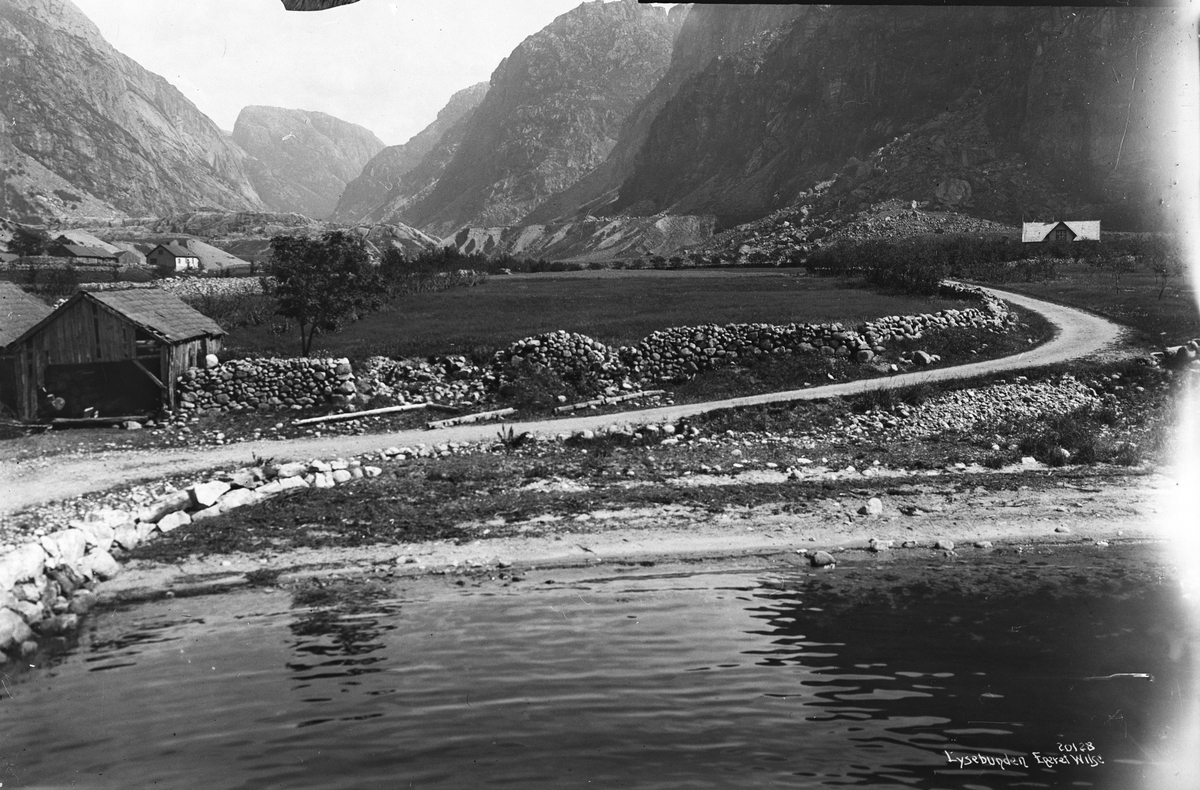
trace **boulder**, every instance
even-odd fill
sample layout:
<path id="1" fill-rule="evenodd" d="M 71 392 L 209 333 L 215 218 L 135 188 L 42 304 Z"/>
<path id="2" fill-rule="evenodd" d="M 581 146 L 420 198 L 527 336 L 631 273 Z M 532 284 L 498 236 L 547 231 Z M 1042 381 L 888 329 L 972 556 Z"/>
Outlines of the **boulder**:
<path id="1" fill-rule="evenodd" d="M 223 511 L 219 504 L 215 504 L 207 508 L 202 509 L 191 514 L 193 522 L 199 522 L 220 515 Z"/>
<path id="2" fill-rule="evenodd" d="M 830 553 L 823 551 L 818 551 L 809 556 L 810 564 L 814 567 L 836 567 L 836 560 Z"/>
<path id="3" fill-rule="evenodd" d="M 108 551 L 96 549 L 86 554 L 81 563 L 81 567 L 95 577 L 103 581 L 114 577 L 122 570 L 121 566 Z"/>
<path id="4" fill-rule="evenodd" d="M 276 477 L 280 479 L 296 478 L 304 474 L 308 468 L 307 464 L 300 462 L 290 462 L 282 465 L 278 467 Z"/>
<path id="5" fill-rule="evenodd" d="M 338 469 L 331 472 L 332 479 L 335 484 L 340 484 L 348 482 L 353 478 L 353 476 L 348 469 Z"/>
<path id="6" fill-rule="evenodd" d="M 264 498 L 254 490 L 243 488 L 230 490 L 220 497 L 216 504 L 222 512 L 245 505 L 257 503 Z"/>
<path id="7" fill-rule="evenodd" d="M 115 530 L 113 542 L 120 547 L 128 551 L 133 549 L 140 540 L 139 531 L 135 525 L 130 524 L 119 527 Z"/>
<path id="8" fill-rule="evenodd" d="M 279 481 L 280 489 L 283 491 L 300 488 L 306 488 L 310 487 L 308 482 L 304 478 L 297 476 L 291 476 L 293 477 L 281 478 Z"/>
<path id="9" fill-rule="evenodd" d="M 216 503 L 222 495 L 229 491 L 231 487 L 229 483 L 217 480 L 204 483 L 196 484 L 188 488 L 194 506 L 201 509 L 209 508 Z"/>
<path id="10" fill-rule="evenodd" d="M 177 511 L 169 514 L 157 522 L 157 529 L 164 533 L 169 532 L 183 525 L 190 523 L 194 519 L 185 512 L 181 511 Z"/>
<path id="11" fill-rule="evenodd" d="M 865 504 L 858 509 L 858 513 L 861 515 L 877 516 L 883 513 L 883 505 L 881 500 L 877 497 L 873 497 Z"/>
<path id="12" fill-rule="evenodd" d="M 155 524 L 166 515 L 185 509 L 191 504 L 190 494 L 185 490 L 178 490 L 170 493 L 152 503 L 137 513 L 137 521 Z"/>
<path id="13" fill-rule="evenodd" d="M 27 543 L 0 557 L 0 591 L 11 590 L 20 582 L 33 579 L 40 575 L 44 569 L 47 556 L 45 551 L 40 543 Z"/>
<path id="14" fill-rule="evenodd" d="M 6 650 L 27 640 L 33 634 L 20 614 L 9 609 L 0 609 L 0 650 Z"/>
<path id="15" fill-rule="evenodd" d="M 86 537 L 80 529 L 68 528 L 42 537 L 41 541 L 50 565 L 54 566 L 75 565 L 83 558 L 87 545 Z"/>
<path id="16" fill-rule="evenodd" d="M 934 547 L 936 550 L 953 551 L 955 547 L 953 540 L 944 539 L 940 539 L 935 542 Z"/>

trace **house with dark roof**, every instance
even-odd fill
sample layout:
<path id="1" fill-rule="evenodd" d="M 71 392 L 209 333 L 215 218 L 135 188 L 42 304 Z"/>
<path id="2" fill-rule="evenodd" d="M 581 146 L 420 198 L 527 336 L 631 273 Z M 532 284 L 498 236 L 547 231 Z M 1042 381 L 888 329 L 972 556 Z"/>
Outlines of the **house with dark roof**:
<path id="1" fill-rule="evenodd" d="M 50 254 L 55 257 L 69 258 L 73 263 L 86 264 L 115 264 L 118 260 L 115 254 L 99 248 L 72 244 L 59 244 L 51 247 Z"/>
<path id="2" fill-rule="evenodd" d="M 166 275 L 191 271 L 199 271 L 201 267 L 200 257 L 193 251 L 186 247 L 173 243 L 159 244 L 146 254 L 146 261 L 162 274 Z"/>
<path id="3" fill-rule="evenodd" d="M 1100 241 L 1100 221 L 1095 219 L 1090 221 L 1065 221 L 1044 223 L 1038 222 L 1024 222 L 1022 230 L 1022 241 L 1026 243 L 1071 243 L 1077 241 Z"/>
<path id="4" fill-rule="evenodd" d="M 99 416 L 145 415 L 175 404 L 178 378 L 189 368 L 203 362 L 207 354 L 217 354 L 225 332 L 219 325 L 170 293 L 155 288 L 79 292 L 21 334 L 6 347 L 14 362 L 11 407 L 22 420 L 83 416 L 86 410 Z"/>

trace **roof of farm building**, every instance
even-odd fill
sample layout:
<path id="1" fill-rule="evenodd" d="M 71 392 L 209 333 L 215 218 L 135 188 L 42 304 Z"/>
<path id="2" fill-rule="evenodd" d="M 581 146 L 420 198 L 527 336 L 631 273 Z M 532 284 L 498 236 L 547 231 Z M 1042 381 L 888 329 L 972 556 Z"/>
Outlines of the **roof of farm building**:
<path id="1" fill-rule="evenodd" d="M 1075 234 L 1077 240 L 1100 240 L 1100 220 L 1080 221 L 1051 222 L 1046 223 L 1038 222 L 1024 222 L 1022 228 L 1022 242 L 1040 242 L 1046 239 L 1050 232 L 1061 224 L 1065 226 Z"/>
<path id="2" fill-rule="evenodd" d="M 16 339 L 28 329 L 49 315 L 53 310 L 39 299 L 27 293 L 13 283 L 0 281 L 0 349 Z"/>
<path id="3" fill-rule="evenodd" d="M 177 257 L 198 258 L 198 254 L 194 251 L 173 243 L 159 244 L 158 246 Z"/>
<path id="4" fill-rule="evenodd" d="M 225 331 L 214 321 L 193 308 L 171 293 L 156 288 L 141 288 L 137 289 L 84 292 L 90 297 L 128 318 L 132 322 L 170 342 L 177 342 L 207 335 L 224 335 Z"/>
<path id="5" fill-rule="evenodd" d="M 115 254 L 99 248 L 87 246 L 70 244 L 63 244 L 60 248 L 73 257 L 100 258 L 110 259 L 115 258 Z"/>

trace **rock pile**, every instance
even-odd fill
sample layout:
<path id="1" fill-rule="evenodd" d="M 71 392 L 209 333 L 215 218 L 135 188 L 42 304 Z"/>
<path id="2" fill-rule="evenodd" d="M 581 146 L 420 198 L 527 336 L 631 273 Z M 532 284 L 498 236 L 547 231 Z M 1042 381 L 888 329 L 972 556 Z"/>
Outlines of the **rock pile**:
<path id="1" fill-rule="evenodd" d="M 320 460 L 245 468 L 171 492 L 135 511 L 101 508 L 69 522 L 67 528 L 44 534 L 0 556 L 0 663 L 7 656 L 28 655 L 39 647 L 33 636 L 52 637 L 71 633 L 97 598 L 92 589 L 96 583 L 116 576 L 122 570 L 112 551 L 128 551 L 157 534 L 166 533 L 191 522 L 203 520 L 244 505 L 253 504 L 284 491 L 301 488 L 327 488 L 359 478 L 378 476 L 381 468 L 363 465 L 358 459 L 327 461 Z"/>
<path id="2" fill-rule="evenodd" d="M 332 403 L 342 405 L 355 401 L 358 392 L 351 366 L 347 359 L 265 358 L 227 362 L 205 369 L 191 368 L 182 375 L 179 382 L 179 408 L 194 413 L 239 412 L 251 410 L 299 409 Z"/>
<path id="3" fill-rule="evenodd" d="M 582 334 L 560 330 L 523 339 L 496 353 L 492 361 L 492 385 L 498 388 L 505 382 L 505 371 L 510 365 L 523 363 L 547 369 L 566 381 L 583 381 L 593 377 L 607 386 L 629 389 L 633 387 L 628 381 L 628 371 L 619 351 Z"/>

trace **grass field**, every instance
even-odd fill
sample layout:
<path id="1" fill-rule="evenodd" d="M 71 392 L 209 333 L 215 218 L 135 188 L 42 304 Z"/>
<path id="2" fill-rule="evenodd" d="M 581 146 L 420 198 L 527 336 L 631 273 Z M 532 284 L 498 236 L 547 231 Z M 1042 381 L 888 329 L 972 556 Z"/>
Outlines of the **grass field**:
<path id="1" fill-rule="evenodd" d="M 1067 263 L 1060 266 L 1058 279 L 1031 283 L 1005 283 L 997 287 L 1091 311 L 1138 330 L 1143 342 L 1166 345 L 1178 344 L 1200 335 L 1200 313 L 1192 287 L 1186 277 L 1175 278 L 1168 283 L 1159 298 L 1160 287 L 1152 273 L 1142 270 L 1123 274 L 1115 286 L 1111 276 L 1084 265 Z"/>
<path id="2" fill-rule="evenodd" d="M 437 354 L 464 354 L 482 361 L 498 349 L 526 336 L 562 329 L 586 334 L 612 346 L 634 344 L 654 330 L 675 326 L 711 323 L 757 322 L 772 323 L 840 321 L 849 324 L 885 315 L 931 312 L 963 304 L 947 299 L 880 293 L 840 279 L 809 277 L 794 271 L 589 271 L 573 273 L 497 276 L 480 286 L 404 297 L 338 332 L 316 338 L 313 356 L 423 356 Z M 299 346 L 295 333 L 274 334 L 267 325 L 233 330 L 225 341 L 226 356 L 261 355 L 296 356 Z"/>

